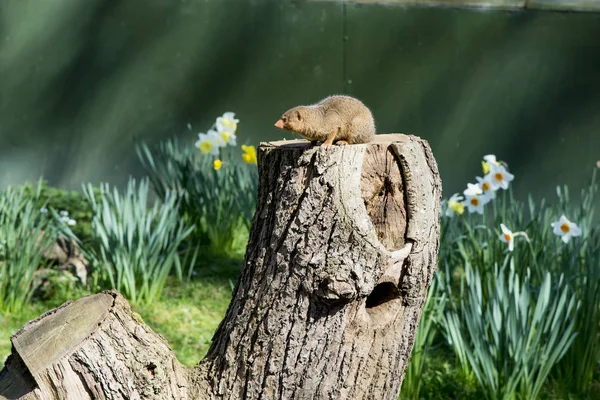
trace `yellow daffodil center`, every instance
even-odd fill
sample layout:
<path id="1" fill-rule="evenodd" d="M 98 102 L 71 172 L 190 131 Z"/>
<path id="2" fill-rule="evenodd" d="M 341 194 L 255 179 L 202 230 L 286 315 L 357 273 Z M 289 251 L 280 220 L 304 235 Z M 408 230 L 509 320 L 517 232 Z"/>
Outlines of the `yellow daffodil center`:
<path id="1" fill-rule="evenodd" d="M 504 237 L 507 242 L 510 242 L 511 238 L 511 235 L 507 233 L 504 233 Z"/>
<path id="2" fill-rule="evenodd" d="M 199 148 L 203 153 L 207 154 L 211 152 L 213 147 L 212 141 L 206 140 L 202 142 L 201 142 L 199 146 Z"/>
<path id="3" fill-rule="evenodd" d="M 213 167 L 215 170 L 219 170 L 222 167 L 223 163 L 221 160 L 217 159 L 213 161 Z"/>
<path id="4" fill-rule="evenodd" d="M 461 215 L 464 211 L 464 205 L 461 203 L 454 201 L 450 201 L 449 203 L 449 207 L 455 212 L 459 215 Z"/>
<path id="5" fill-rule="evenodd" d="M 503 181 L 503 174 L 498 172 L 499 173 L 494 174 L 494 179 L 497 181 Z"/>
<path id="6" fill-rule="evenodd" d="M 485 182 L 482 185 L 482 190 L 485 191 L 489 191 L 490 187 L 489 183 Z"/>
<path id="7" fill-rule="evenodd" d="M 232 133 L 228 131 L 223 131 L 219 133 L 222 138 L 226 144 L 227 143 L 228 143 L 232 135 Z"/>
<path id="8" fill-rule="evenodd" d="M 484 161 L 482 161 L 482 165 L 483 173 L 486 174 L 490 171 L 490 164 Z"/>
<path id="9" fill-rule="evenodd" d="M 560 227 L 561 231 L 564 233 L 568 233 L 570 231 L 570 227 L 569 224 L 562 224 Z"/>
<path id="10" fill-rule="evenodd" d="M 232 127 L 234 131 L 237 129 L 237 123 L 236 123 L 231 120 L 227 119 L 223 119 L 221 122 L 223 126 L 230 127 Z"/>
<path id="11" fill-rule="evenodd" d="M 478 206 L 479 202 L 478 198 L 474 197 L 476 198 L 472 198 L 470 201 L 470 203 L 474 206 Z"/>

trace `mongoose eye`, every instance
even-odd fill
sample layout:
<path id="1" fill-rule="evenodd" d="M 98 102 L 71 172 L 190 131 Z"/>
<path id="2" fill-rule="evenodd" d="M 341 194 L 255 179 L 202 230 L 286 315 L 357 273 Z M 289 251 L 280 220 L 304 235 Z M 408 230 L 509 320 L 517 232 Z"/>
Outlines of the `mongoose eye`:
<path id="1" fill-rule="evenodd" d="M 299 111 L 296 111 L 296 115 L 298 120 L 301 121 L 301 119 L 302 119 Z"/>

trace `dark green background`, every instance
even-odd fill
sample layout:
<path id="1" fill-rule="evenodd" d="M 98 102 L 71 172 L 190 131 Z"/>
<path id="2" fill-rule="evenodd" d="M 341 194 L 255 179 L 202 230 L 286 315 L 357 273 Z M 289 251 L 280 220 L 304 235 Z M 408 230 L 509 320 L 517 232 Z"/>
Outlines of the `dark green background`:
<path id="1" fill-rule="evenodd" d="M 197 132 L 206 130 L 220 113 L 233 110 L 240 119 L 238 141 L 255 143 L 284 137 L 272 125 L 282 112 L 295 105 L 314 102 L 329 94 L 345 92 L 360 98 L 373 109 L 379 133 L 397 132 L 412 133 L 430 141 L 442 175 L 446 197 L 462 189 L 480 173 L 480 158 L 490 152 L 509 163 L 518 197 L 528 192 L 551 197 L 556 185 L 566 183 L 577 191 L 587 183 L 600 153 L 600 14 L 405 7 L 298 1 L 169 0 L 87 1 L 2 0 L 0 7 L 0 186 L 35 179 L 42 174 L 54 185 L 77 189 L 83 181 L 124 183 L 129 174 L 139 176 L 142 172 L 134 152 L 133 137 L 153 142 L 178 133 L 195 142 Z"/>

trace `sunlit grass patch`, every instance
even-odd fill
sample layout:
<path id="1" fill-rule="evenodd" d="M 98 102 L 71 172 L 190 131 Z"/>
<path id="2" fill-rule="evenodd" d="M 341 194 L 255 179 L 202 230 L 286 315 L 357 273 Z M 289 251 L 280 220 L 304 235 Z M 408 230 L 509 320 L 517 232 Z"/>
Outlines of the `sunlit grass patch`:
<path id="1" fill-rule="evenodd" d="M 228 279 L 218 278 L 205 278 L 182 285 L 175 280 L 170 280 L 163 294 L 163 299 L 148 305 L 133 308 L 149 326 L 164 337 L 175 352 L 179 361 L 190 366 L 197 364 L 205 355 L 210 345 L 215 330 L 224 316 L 231 298 L 231 287 Z"/>

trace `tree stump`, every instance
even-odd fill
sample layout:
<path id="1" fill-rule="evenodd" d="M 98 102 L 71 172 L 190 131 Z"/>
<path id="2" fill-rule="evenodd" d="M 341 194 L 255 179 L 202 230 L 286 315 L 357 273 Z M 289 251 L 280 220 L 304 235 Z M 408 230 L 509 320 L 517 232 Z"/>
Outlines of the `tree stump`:
<path id="1" fill-rule="evenodd" d="M 243 268 L 227 312 L 215 334 L 207 356 L 195 368 L 182 367 L 164 340 L 136 318 L 123 298 L 117 292 L 106 292 L 65 304 L 29 323 L 12 337 L 13 351 L 0 375 L 0 395 L 7 398 L 50 399 L 397 399 L 423 305 L 437 262 L 441 185 L 437 167 L 427 143 L 418 137 L 396 134 L 379 136 L 370 144 L 311 148 L 304 140 L 262 143 L 259 149 L 259 193 Z"/>

